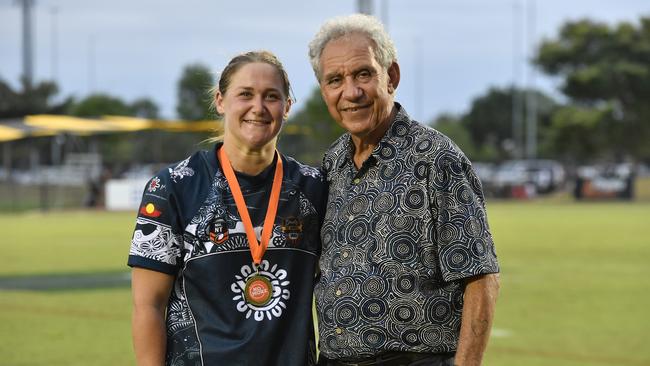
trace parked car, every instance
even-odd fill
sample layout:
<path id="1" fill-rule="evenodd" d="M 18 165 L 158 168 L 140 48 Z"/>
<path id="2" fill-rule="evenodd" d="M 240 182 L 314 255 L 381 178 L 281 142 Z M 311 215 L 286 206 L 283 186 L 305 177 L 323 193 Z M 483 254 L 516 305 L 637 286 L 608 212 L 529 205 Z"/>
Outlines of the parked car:
<path id="1" fill-rule="evenodd" d="M 536 159 L 538 160 L 512 160 L 502 163 L 497 169 L 492 178 L 491 185 L 498 196 L 507 197 L 527 198 L 540 194 L 544 194 L 552 192 L 560 188 L 565 184 L 566 176 L 564 167 L 558 161 Z"/>
<path id="2" fill-rule="evenodd" d="M 575 199 L 604 199 L 608 198 L 623 199 L 632 199 L 634 195 L 634 167 L 630 164 L 607 164 L 605 165 L 599 165 L 583 166 L 578 169 L 574 194 Z"/>

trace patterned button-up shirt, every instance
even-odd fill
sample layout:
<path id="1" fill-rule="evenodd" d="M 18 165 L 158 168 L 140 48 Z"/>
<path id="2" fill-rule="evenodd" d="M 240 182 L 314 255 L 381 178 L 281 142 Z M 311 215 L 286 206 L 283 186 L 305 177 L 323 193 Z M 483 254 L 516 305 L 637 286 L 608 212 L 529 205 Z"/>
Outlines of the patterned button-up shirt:
<path id="1" fill-rule="evenodd" d="M 397 114 L 390 128 L 364 164 L 357 171 L 352 159 L 354 148 L 349 134 L 345 134 L 334 143 L 325 155 L 323 163 L 330 186 L 326 215 L 321 232 L 323 250 L 320 263 L 322 273 L 315 290 L 319 320 L 320 352 L 330 359 L 376 355 L 384 351 L 447 352 L 456 350 L 460 330 L 465 278 L 499 271 L 491 233 L 488 226 L 481 184 L 469 161 L 457 146 L 446 136 L 411 119 L 397 102 Z"/>

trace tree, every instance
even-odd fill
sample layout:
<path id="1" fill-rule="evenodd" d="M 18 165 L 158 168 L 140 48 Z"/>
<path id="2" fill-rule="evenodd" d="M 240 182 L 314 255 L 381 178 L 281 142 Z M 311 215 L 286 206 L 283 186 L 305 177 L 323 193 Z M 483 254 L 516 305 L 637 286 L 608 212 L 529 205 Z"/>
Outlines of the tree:
<path id="1" fill-rule="evenodd" d="M 607 144 L 607 134 L 605 130 L 607 127 L 603 121 L 607 120 L 609 114 L 611 117 L 611 111 L 602 110 L 570 105 L 562 107 L 555 112 L 552 118 L 552 127 L 550 130 L 549 140 L 552 148 L 562 160 L 572 163 L 582 162 L 591 160 L 595 158 L 603 157 L 603 151 L 602 147 Z"/>
<path id="2" fill-rule="evenodd" d="M 627 157 L 650 160 L 650 149 L 647 144 L 650 139 L 650 58 L 650 17 L 642 17 L 637 25 L 626 22 L 613 26 L 589 20 L 583 20 L 566 23 L 561 29 L 557 38 L 543 41 L 534 61 L 547 74 L 564 78 L 561 90 L 576 108 L 562 111 L 556 118 L 555 128 L 566 129 L 565 133 L 573 137 L 578 124 L 585 134 L 601 133 L 597 140 L 602 144 L 598 149 L 603 151 L 609 158 L 620 159 Z M 565 141 L 569 144 L 576 143 L 576 139 Z M 558 136 L 566 135 L 560 131 L 555 131 Z M 569 116 L 577 120 L 568 121 Z"/>
<path id="3" fill-rule="evenodd" d="M 14 91 L 8 83 L 0 79 L 0 118 L 17 118 L 32 114 L 63 114 L 73 102 L 72 98 L 68 98 L 60 103 L 54 103 L 52 99 L 58 94 L 58 88 L 57 84 L 51 81 L 43 81 L 29 87 L 23 79 L 22 84 L 23 87 L 21 91 Z"/>
<path id="4" fill-rule="evenodd" d="M 139 98 L 132 102 L 130 106 L 131 111 L 134 116 L 142 118 L 155 119 L 159 118 L 159 108 L 151 99 L 147 98 Z"/>
<path id="5" fill-rule="evenodd" d="M 440 114 L 431 124 L 433 128 L 434 128 L 448 137 L 471 159 L 486 160 L 493 160 L 491 159 L 480 155 L 476 145 L 472 141 L 470 134 L 466 127 L 462 123 L 462 118 L 460 117 L 448 114 Z"/>
<path id="6" fill-rule="evenodd" d="M 510 87 L 506 89 L 494 88 L 489 89 L 485 94 L 473 100 L 469 112 L 462 117 L 462 124 L 469 133 L 477 159 L 482 160 L 504 160 L 516 157 L 513 147 L 515 141 L 513 127 L 513 101 L 516 95 L 522 98 L 532 92 L 532 98 L 535 98 L 538 127 L 538 135 L 542 141 L 545 137 L 551 120 L 551 116 L 557 105 L 553 99 L 539 91 L 522 90 Z M 549 151 L 542 150 L 539 155 L 548 157 Z M 523 110 L 527 113 L 525 104 Z M 521 123 L 526 122 L 523 117 Z M 524 125 L 521 130 L 524 131 Z"/>
<path id="7" fill-rule="evenodd" d="M 211 97 L 209 91 L 215 84 L 212 74 L 206 66 L 199 64 L 192 64 L 184 68 L 180 79 L 178 82 L 178 97 L 177 112 L 180 118 L 187 120 L 202 120 L 207 119 L 213 114 L 211 104 L 212 106 Z"/>
<path id="8" fill-rule="evenodd" d="M 133 110 L 128 104 L 119 98 L 104 94 L 93 94 L 83 99 L 71 108 L 70 113 L 75 116 L 86 117 L 100 117 L 103 115 L 116 115 L 129 116 L 133 115 Z"/>
<path id="9" fill-rule="evenodd" d="M 175 153 L 179 156 L 184 156 L 185 149 L 189 144 L 182 138 L 176 135 L 172 136 L 168 133 L 157 131 L 141 131 L 137 132 L 124 132 L 113 134 L 104 134 L 88 138 L 96 142 L 104 162 L 112 166 L 127 166 L 136 162 L 145 162 L 160 161 Z M 70 108 L 70 115 L 95 118 L 107 115 L 133 116 L 153 119 L 158 118 L 158 106 L 149 98 L 141 98 L 129 103 L 118 97 L 100 93 L 91 95 L 83 99 Z"/>

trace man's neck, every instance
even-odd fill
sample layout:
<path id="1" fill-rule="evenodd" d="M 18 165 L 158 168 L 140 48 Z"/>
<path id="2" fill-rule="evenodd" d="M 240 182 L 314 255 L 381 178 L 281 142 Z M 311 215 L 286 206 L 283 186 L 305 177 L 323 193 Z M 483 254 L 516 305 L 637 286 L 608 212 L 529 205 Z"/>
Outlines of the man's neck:
<path id="1" fill-rule="evenodd" d="M 373 142 L 369 142 L 366 140 L 360 139 L 352 135 L 352 140 L 354 148 L 353 157 L 353 161 L 357 169 L 359 169 L 371 154 L 374 149 L 377 145 L 379 141 Z"/>
<path id="2" fill-rule="evenodd" d="M 372 153 L 375 148 L 379 143 L 391 126 L 397 112 L 397 108 L 394 106 L 388 119 L 381 124 L 378 128 L 370 132 L 369 134 L 361 136 L 355 135 L 351 135 L 351 137 L 354 149 L 353 156 L 353 161 L 357 169 L 359 169 Z"/>
<path id="3" fill-rule="evenodd" d="M 235 171 L 254 176 L 259 174 L 273 162 L 275 151 L 275 144 L 269 144 L 261 149 L 249 149 L 246 147 L 238 146 L 234 144 L 230 144 L 224 141 L 222 148 L 224 148 L 232 166 Z"/>

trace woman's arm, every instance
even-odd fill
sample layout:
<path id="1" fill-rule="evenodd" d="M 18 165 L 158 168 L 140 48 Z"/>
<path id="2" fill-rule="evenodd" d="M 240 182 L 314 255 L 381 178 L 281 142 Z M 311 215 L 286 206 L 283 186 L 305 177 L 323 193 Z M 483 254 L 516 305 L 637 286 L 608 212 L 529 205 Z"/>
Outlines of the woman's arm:
<path id="1" fill-rule="evenodd" d="M 173 276 L 163 273 L 136 267 L 132 269 L 132 294 L 133 302 L 132 325 L 132 334 L 137 366 L 163 366 L 165 362 L 166 344 L 166 335 L 165 314 L 168 301 L 174 280 Z"/>

